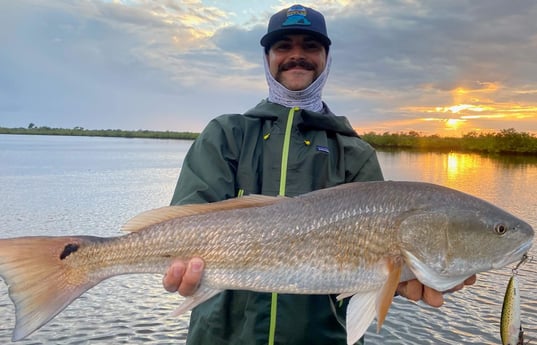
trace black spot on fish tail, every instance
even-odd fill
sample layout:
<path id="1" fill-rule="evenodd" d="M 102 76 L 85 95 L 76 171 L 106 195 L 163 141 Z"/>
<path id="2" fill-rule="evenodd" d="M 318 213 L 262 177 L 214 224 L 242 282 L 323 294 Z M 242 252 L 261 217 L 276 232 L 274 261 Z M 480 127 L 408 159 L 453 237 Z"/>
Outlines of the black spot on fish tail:
<path id="1" fill-rule="evenodd" d="M 77 251 L 79 248 L 80 247 L 79 244 L 74 243 L 70 243 L 65 246 L 63 251 L 60 255 L 60 259 L 63 260 L 68 256 L 73 253 Z"/>

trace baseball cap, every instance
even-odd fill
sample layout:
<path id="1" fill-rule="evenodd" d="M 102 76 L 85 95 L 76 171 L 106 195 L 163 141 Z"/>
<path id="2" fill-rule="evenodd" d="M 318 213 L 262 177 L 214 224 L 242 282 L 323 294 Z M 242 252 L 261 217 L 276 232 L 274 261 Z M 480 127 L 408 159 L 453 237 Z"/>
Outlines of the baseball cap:
<path id="1" fill-rule="evenodd" d="M 270 18 L 267 33 L 261 38 L 260 43 L 267 51 L 272 44 L 286 34 L 297 33 L 302 33 L 311 35 L 315 37 L 324 45 L 327 50 L 332 41 L 328 38 L 324 16 L 319 11 L 297 4 L 285 9 L 279 11 Z"/>

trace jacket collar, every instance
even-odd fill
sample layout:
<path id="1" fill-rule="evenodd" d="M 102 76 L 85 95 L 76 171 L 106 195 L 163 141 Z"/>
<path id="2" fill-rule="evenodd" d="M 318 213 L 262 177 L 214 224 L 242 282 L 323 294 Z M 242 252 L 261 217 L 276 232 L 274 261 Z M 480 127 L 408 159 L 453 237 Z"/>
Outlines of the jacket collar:
<path id="1" fill-rule="evenodd" d="M 338 133 L 347 136 L 359 137 L 350 124 L 346 117 L 334 115 L 325 103 L 324 105 L 325 113 L 316 112 L 300 109 L 297 126 L 301 130 L 306 130 L 310 129 L 317 130 L 323 130 Z M 290 108 L 278 104 L 263 100 L 258 105 L 244 113 L 245 116 L 275 121 L 282 117 L 285 118 L 289 112 Z"/>

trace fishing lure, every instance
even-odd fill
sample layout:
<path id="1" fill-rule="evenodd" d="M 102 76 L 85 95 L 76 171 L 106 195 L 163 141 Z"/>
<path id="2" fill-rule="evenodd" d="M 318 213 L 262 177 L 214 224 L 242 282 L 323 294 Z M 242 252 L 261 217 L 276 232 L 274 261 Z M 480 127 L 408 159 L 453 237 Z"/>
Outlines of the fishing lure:
<path id="1" fill-rule="evenodd" d="M 502 345 L 523 345 L 524 339 L 524 333 L 520 318 L 520 295 L 518 277 L 518 268 L 528 259 L 528 255 L 524 255 L 521 260 L 512 271 L 512 275 L 507 286 L 504 298 L 502 309 L 500 327 L 500 332 L 502 343 Z"/>

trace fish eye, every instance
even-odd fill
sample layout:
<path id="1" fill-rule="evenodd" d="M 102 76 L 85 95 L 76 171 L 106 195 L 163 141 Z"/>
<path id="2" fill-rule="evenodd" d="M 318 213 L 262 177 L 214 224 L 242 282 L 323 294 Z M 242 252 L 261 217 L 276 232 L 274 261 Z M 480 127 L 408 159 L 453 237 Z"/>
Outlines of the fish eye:
<path id="1" fill-rule="evenodd" d="M 500 235 L 504 235 L 507 232 L 508 228 L 505 224 L 501 223 L 497 223 L 499 224 L 496 224 L 494 229 L 496 233 Z"/>

